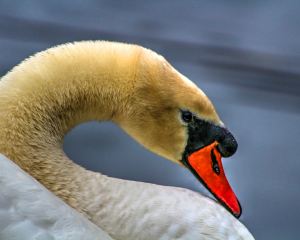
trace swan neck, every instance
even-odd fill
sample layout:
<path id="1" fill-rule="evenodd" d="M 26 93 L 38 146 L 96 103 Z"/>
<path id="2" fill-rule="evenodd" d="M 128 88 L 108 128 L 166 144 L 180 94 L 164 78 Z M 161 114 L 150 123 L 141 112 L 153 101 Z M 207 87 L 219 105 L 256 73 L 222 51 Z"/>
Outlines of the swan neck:
<path id="1" fill-rule="evenodd" d="M 101 121 L 106 120 L 118 121 L 124 114 L 128 112 L 127 107 L 134 83 L 134 68 L 130 67 L 135 65 L 138 56 L 137 51 L 125 51 L 114 54 L 114 49 L 105 47 L 105 44 L 92 44 L 80 43 L 76 48 L 71 45 L 58 47 L 38 54 L 22 63 L 1 79 L 0 84 L 0 152 L 14 161 L 22 168 L 56 194 L 65 200 L 72 206 L 78 209 L 80 204 L 76 203 L 79 197 L 75 195 L 80 193 L 80 180 L 76 176 L 89 176 L 88 172 L 68 159 L 62 148 L 63 138 L 68 131 L 80 123 L 93 120 Z"/>
<path id="2" fill-rule="evenodd" d="M 138 56 L 137 51 L 127 51 L 115 53 L 112 48 L 108 48 L 103 44 L 81 42 L 76 47 L 71 44 L 50 49 L 26 60 L 1 79 L 0 84 L 0 109 L 3 117 L 0 121 L 10 132 L 22 132 L 22 138 L 11 135 L 15 142 L 34 140 L 39 141 L 38 145 L 50 144 L 47 140 L 51 140 L 51 145 L 55 142 L 61 143 L 65 134 L 72 128 L 81 123 L 94 120 L 98 121 L 109 120 L 116 121 L 121 118 L 124 113 L 128 112 L 127 106 L 133 91 L 135 73 L 134 69 Z"/>

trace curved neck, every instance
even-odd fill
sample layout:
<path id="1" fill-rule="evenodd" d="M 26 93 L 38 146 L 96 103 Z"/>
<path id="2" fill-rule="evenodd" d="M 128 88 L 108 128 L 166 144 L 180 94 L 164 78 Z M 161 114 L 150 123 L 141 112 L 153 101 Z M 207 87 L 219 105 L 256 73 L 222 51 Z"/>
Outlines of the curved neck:
<path id="1" fill-rule="evenodd" d="M 114 49 L 105 48 L 105 44 L 100 46 L 95 44 L 94 47 L 84 48 L 84 51 L 70 45 L 63 47 L 55 48 L 39 54 L 21 64 L 1 79 L 0 84 L 0 152 L 6 155 L 57 195 L 73 206 L 80 209 L 76 194 L 80 192 L 79 188 L 84 178 L 89 179 L 92 173 L 86 171 L 69 160 L 62 150 L 63 136 L 73 127 L 80 123 L 91 120 L 109 120 L 118 121 L 125 113 L 134 85 L 134 67 L 139 55 L 139 50 L 118 52 L 118 57 L 114 53 Z M 77 176 L 81 174 L 81 180 Z"/>

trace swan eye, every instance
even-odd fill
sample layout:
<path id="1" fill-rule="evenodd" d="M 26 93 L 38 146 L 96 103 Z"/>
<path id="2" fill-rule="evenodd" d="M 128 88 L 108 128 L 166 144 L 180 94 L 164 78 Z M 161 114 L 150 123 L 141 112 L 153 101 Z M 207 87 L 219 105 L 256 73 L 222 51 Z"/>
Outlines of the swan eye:
<path id="1" fill-rule="evenodd" d="M 191 122 L 193 118 L 193 114 L 189 111 L 182 111 L 181 113 L 181 117 L 184 122 L 189 123 Z"/>

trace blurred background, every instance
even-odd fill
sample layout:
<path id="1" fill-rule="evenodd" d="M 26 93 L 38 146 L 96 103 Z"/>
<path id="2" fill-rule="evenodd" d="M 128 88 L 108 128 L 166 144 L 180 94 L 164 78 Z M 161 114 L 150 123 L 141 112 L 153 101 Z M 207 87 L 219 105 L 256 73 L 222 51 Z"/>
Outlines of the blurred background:
<path id="1" fill-rule="evenodd" d="M 36 52 L 55 45 L 71 41 L 101 39 L 139 44 L 157 51 L 168 59 L 171 64 L 197 84 L 213 101 L 223 121 L 235 135 L 239 143 L 239 150 L 233 157 L 223 160 L 228 177 L 243 207 L 243 213 L 241 220 L 250 230 L 257 239 L 287 240 L 299 238 L 300 192 L 300 149 L 299 145 L 300 127 L 300 5 L 299 0 L 231 1 L 190 0 L 180 1 L 171 0 L 157 1 L 112 1 L 108 0 L 38 1 L 0 0 L 0 75 L 4 75 L 11 68 L 25 58 Z M 92 122 L 78 126 L 65 137 L 65 151 L 73 160 L 89 169 L 95 170 L 114 177 L 183 187 L 208 194 L 190 172 L 149 152 L 135 142 L 117 127 L 109 123 L 96 123 Z"/>

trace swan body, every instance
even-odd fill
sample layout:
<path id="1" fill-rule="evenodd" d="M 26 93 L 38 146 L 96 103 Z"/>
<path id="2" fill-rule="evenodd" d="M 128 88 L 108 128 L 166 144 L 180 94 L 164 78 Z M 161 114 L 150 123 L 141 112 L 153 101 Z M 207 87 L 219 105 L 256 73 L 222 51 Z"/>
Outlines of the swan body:
<path id="1" fill-rule="evenodd" d="M 77 124 L 91 120 L 110 120 L 116 123 L 146 148 L 176 163 L 181 164 L 180 160 L 188 141 L 187 128 L 180 118 L 178 109 L 190 109 L 200 118 L 220 127 L 224 126 L 208 98 L 195 84 L 178 72 L 161 56 L 147 49 L 134 45 L 97 41 L 62 45 L 37 54 L 21 63 L 0 80 L 0 152 L 41 183 L 49 190 L 83 215 L 116 240 L 193 239 L 254 239 L 247 229 L 225 209 L 214 201 L 197 193 L 185 189 L 117 179 L 87 170 L 73 163 L 63 152 L 62 145 L 64 135 Z M 6 181 L 15 181 L 6 177 Z M 15 186 L 22 188 L 21 184 Z"/>
<path id="2" fill-rule="evenodd" d="M 0 154 L 0 184 L 1 188 L 0 195 L 0 239 L 11 240 L 101 240 L 112 240 L 107 234 L 89 221 L 50 192 L 43 186 L 26 173 L 16 165 L 4 156 Z"/>

